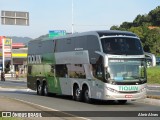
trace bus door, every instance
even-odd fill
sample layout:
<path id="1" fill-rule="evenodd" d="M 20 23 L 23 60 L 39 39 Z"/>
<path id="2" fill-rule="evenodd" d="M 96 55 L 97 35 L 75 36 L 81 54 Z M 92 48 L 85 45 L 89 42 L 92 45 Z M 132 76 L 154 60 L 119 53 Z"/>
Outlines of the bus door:
<path id="1" fill-rule="evenodd" d="M 56 84 L 58 84 L 57 80 L 55 76 L 55 66 L 53 65 L 51 65 L 50 64 L 49 69 L 45 69 L 45 70 L 47 74 L 46 76 L 47 76 L 48 91 L 52 93 L 57 93 L 57 89 L 58 85 Z M 48 72 L 47 73 L 47 71 L 48 71 Z"/>
<path id="2" fill-rule="evenodd" d="M 86 73 L 87 82 L 90 88 L 91 98 L 95 98 L 100 99 L 102 96 L 103 89 L 103 85 L 104 83 L 102 82 L 103 78 L 103 71 L 102 67 L 103 69 L 103 63 L 102 65 L 98 64 L 99 65 L 93 64 L 95 65 L 85 65 L 85 69 Z"/>

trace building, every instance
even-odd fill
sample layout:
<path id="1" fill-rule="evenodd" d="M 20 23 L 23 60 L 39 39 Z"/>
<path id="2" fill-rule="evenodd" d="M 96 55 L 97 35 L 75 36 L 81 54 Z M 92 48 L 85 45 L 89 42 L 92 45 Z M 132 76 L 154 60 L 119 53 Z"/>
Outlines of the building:
<path id="1" fill-rule="evenodd" d="M 25 43 L 11 43 L 8 45 L 7 46 L 5 42 L 4 44 L 5 53 L 5 62 L 4 60 L 5 68 L 5 72 L 8 73 L 14 72 L 15 74 L 15 71 L 19 71 L 20 74 L 25 74 L 27 71 L 27 54 L 28 48 L 23 44 Z M 9 39 L 3 36 L 0 36 L 0 70 L 2 71 L 3 64 L 2 61 L 3 63 L 2 55 L 3 57 L 2 46 L 2 40 L 6 40 L 4 41 L 10 43 L 5 39 Z M 11 65 L 13 62 L 13 67 L 11 70 Z"/>

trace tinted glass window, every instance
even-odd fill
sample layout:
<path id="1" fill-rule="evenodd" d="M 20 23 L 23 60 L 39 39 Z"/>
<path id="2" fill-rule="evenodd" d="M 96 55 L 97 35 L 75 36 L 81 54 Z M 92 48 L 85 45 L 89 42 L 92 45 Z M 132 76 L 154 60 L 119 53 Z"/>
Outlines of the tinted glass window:
<path id="1" fill-rule="evenodd" d="M 54 67 L 54 65 L 45 64 L 44 67 L 46 75 L 50 77 L 53 76 L 54 76 L 54 70 L 55 72 Z"/>
<path id="2" fill-rule="evenodd" d="M 66 77 L 67 75 L 67 70 L 66 65 L 58 65 L 54 66 L 56 67 L 56 76 L 59 77 Z"/>
<path id="3" fill-rule="evenodd" d="M 104 69 L 103 65 L 104 67 L 103 63 L 103 59 L 101 56 L 96 63 L 97 64 L 92 64 L 92 66 L 93 76 L 98 79 L 103 81 L 104 79 Z"/>
<path id="4" fill-rule="evenodd" d="M 123 55 L 121 54 L 132 55 L 142 55 L 143 53 L 142 47 L 140 42 L 139 39 L 134 38 L 118 37 L 114 37 L 112 38 L 103 38 L 101 39 L 103 50 L 104 53 L 111 54 L 116 54 Z"/>
<path id="5" fill-rule="evenodd" d="M 86 78 L 85 70 L 83 65 L 81 64 L 69 64 L 67 65 L 68 73 L 70 78 Z"/>

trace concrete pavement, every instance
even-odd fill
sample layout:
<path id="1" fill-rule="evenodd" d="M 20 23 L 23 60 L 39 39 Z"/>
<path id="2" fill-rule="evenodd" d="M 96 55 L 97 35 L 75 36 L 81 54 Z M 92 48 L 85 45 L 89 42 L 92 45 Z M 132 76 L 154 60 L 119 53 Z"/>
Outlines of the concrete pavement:
<path id="1" fill-rule="evenodd" d="M 1 96 L 0 97 L 0 101 L 4 104 L 0 104 L 0 120 L 2 116 L 2 118 L 17 117 L 23 120 L 54 120 L 82 120 L 86 119 L 81 117 L 77 117 L 66 113 L 64 113 L 60 111 L 52 111 L 47 108 L 44 107 L 39 105 L 39 106 L 34 104 L 28 103 L 24 101 L 17 100 L 13 98 L 9 98 Z M 51 117 L 46 117 L 48 116 L 53 116 Z M 69 117 L 64 117 L 64 116 L 68 116 Z"/>

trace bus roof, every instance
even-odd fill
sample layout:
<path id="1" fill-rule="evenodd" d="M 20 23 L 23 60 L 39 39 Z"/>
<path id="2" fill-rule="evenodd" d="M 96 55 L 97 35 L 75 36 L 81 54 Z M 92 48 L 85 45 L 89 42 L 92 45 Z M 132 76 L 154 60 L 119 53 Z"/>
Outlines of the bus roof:
<path id="1" fill-rule="evenodd" d="M 54 38 L 55 39 L 67 38 L 72 37 L 82 36 L 89 35 L 95 35 L 100 37 L 105 36 L 119 36 L 117 35 L 126 36 L 132 36 L 137 37 L 134 33 L 126 31 L 112 30 L 103 30 L 99 31 L 91 31 L 79 33 L 69 34 L 67 35 Z"/>
<path id="2" fill-rule="evenodd" d="M 136 38 L 136 35 L 134 33 L 126 31 L 110 30 L 106 30 L 108 31 L 96 31 L 99 35 L 99 37 L 106 36 L 116 36 L 120 35 L 125 36 L 135 36 Z"/>
<path id="3" fill-rule="evenodd" d="M 50 40 L 54 40 L 66 38 L 75 37 L 89 35 L 94 35 L 98 37 L 109 36 L 130 36 L 137 37 L 136 34 L 135 34 L 131 32 L 126 31 L 112 30 L 103 30 L 99 31 L 92 31 L 84 32 L 80 33 L 68 34 L 64 36 L 61 36 L 53 38 L 43 37 L 45 38 L 38 38 L 32 41 L 39 40 L 43 41 Z"/>

